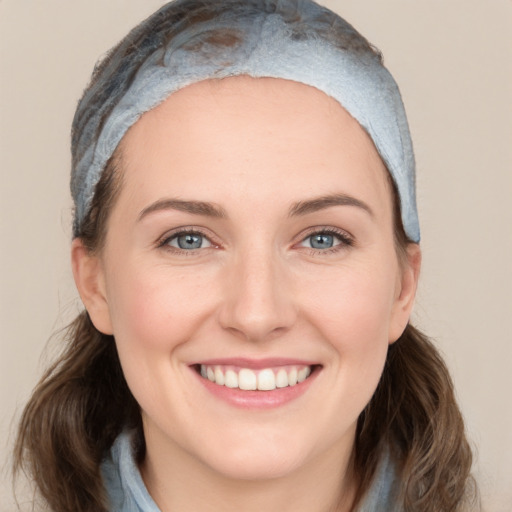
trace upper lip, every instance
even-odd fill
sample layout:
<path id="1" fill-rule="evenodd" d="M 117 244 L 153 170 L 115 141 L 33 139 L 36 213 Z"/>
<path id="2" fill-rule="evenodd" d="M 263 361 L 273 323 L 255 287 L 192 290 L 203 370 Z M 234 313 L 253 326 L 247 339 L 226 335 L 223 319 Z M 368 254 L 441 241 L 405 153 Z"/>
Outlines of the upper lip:
<path id="1" fill-rule="evenodd" d="M 192 364 L 191 366 L 197 365 L 216 366 L 214 365 L 225 366 L 233 366 L 252 369 L 256 370 L 273 367 L 297 365 L 298 366 L 309 366 L 318 365 L 318 362 L 294 358 L 273 357 L 273 358 L 254 359 L 244 358 L 217 358 L 198 361 Z"/>

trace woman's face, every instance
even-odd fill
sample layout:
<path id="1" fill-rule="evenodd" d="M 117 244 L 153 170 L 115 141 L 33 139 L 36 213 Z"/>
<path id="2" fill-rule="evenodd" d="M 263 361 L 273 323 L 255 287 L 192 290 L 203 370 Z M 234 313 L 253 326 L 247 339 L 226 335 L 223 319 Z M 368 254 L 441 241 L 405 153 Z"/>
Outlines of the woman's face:
<path id="1" fill-rule="evenodd" d="M 105 245 L 98 260 L 94 298 L 84 300 L 98 329 L 114 334 L 126 380 L 142 410 L 149 462 L 177 461 L 198 465 L 218 474 L 247 479 L 281 476 L 318 464 L 333 471 L 350 455 L 354 443 L 357 418 L 372 396 L 382 372 L 389 343 L 395 341 L 407 323 L 414 296 L 417 268 L 399 265 L 394 243 L 391 192 L 384 166 L 371 141 L 356 121 L 334 100 L 314 88 L 285 80 L 238 77 L 188 86 L 145 115 L 129 130 L 120 147 L 123 186 L 109 220 Z"/>

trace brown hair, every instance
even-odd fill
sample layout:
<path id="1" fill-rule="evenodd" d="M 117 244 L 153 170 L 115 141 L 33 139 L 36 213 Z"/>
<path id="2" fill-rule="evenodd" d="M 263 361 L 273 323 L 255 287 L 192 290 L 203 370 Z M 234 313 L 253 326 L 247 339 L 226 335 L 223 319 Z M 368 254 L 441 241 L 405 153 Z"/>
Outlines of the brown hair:
<path id="1" fill-rule="evenodd" d="M 64 352 L 42 377 L 24 411 L 20 422 L 14 454 L 14 474 L 26 468 L 42 496 L 53 512 L 106 512 L 108 507 L 100 469 L 101 461 L 123 428 L 135 428 L 139 438 L 139 462 L 144 456 L 144 442 L 140 410 L 125 381 L 113 337 L 97 332 L 85 310 L 66 330 Z M 359 483 L 356 502 L 360 501 L 369 487 L 385 450 L 389 450 L 398 465 L 400 481 L 400 500 L 406 512 L 455 512 L 477 507 L 475 485 L 470 475 L 472 455 L 464 430 L 464 423 L 455 399 L 453 385 L 446 367 L 434 345 L 414 327 L 408 325 L 400 338 L 390 346 L 382 377 L 374 395 L 358 420 L 354 467 Z M 120 150 L 109 161 L 95 190 L 90 212 L 80 226 L 75 225 L 75 236 L 80 237 L 89 251 L 99 251 L 104 243 L 108 219 L 122 184 Z M 98 67 L 84 96 L 95 98 L 98 104 L 106 105 L 101 119 L 107 119 L 113 102 L 107 101 L 110 94 L 122 94 L 124 85 L 114 82 L 123 69 L 122 58 L 145 60 L 140 48 L 153 48 L 159 41 L 148 44 L 143 31 L 135 29 Z M 177 2 L 175 20 L 187 19 L 186 27 L 213 14 L 208 11 L 208 2 L 189 2 L 185 9 L 182 2 Z M 402 261 L 409 242 L 403 230 L 397 193 L 393 186 L 396 252 Z M 112 88 L 98 88 L 99 78 L 116 62 L 120 63 L 112 78 Z M 87 128 L 88 112 L 84 111 L 74 122 L 73 141 L 78 138 L 81 130 Z M 161 16 L 155 21 L 164 24 L 160 32 L 152 29 L 152 38 L 162 37 L 171 23 Z M 356 50 L 376 52 L 361 36 Z M 332 38 L 337 34 L 334 29 L 327 37 Z M 75 162 L 81 155 L 73 153 Z M 126 76 L 125 85 L 132 79 Z M 348 45 L 347 40 L 338 43 Z"/>

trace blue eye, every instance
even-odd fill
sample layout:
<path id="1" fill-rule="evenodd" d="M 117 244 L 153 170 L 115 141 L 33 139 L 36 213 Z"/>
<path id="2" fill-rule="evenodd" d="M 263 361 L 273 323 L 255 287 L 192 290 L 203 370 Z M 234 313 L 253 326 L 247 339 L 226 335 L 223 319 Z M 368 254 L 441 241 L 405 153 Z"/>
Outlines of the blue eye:
<path id="1" fill-rule="evenodd" d="M 211 246 L 210 241 L 204 236 L 198 233 L 187 232 L 189 233 L 179 233 L 173 236 L 167 240 L 166 244 L 179 249 L 186 250 L 192 250 L 205 248 Z"/>
<path id="2" fill-rule="evenodd" d="M 338 246 L 349 246 L 353 245 L 352 239 L 343 233 L 324 231 L 320 231 L 307 236 L 301 243 L 302 246 L 311 248 L 317 250 L 327 250 L 332 249 Z"/>

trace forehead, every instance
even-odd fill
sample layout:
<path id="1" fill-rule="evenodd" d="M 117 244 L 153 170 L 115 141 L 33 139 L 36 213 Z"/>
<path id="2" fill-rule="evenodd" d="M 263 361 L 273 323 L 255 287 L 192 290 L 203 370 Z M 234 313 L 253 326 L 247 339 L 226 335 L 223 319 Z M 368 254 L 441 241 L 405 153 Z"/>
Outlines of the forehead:
<path id="1" fill-rule="evenodd" d="M 285 183 L 290 193 L 307 195 L 312 187 L 324 182 L 325 193 L 338 184 L 341 190 L 346 187 L 375 195 L 389 195 L 387 172 L 370 137 L 337 101 L 315 88 L 296 82 L 280 79 L 239 76 L 225 79 L 202 81 L 186 87 L 172 95 L 157 107 L 143 115 L 127 133 L 120 146 L 127 181 L 140 190 L 141 180 L 146 184 L 143 188 L 150 189 L 153 182 L 168 182 L 173 194 L 189 195 L 192 185 L 196 194 L 207 194 L 212 191 L 207 187 L 223 179 L 228 184 L 238 179 L 238 185 L 257 190 L 263 182 L 270 190 Z"/>
<path id="2" fill-rule="evenodd" d="M 217 130 L 224 128 L 216 122 L 212 114 L 221 115 L 233 123 L 242 122 L 247 126 L 262 122 L 275 134 L 284 137 L 291 131 L 290 120 L 307 121 L 309 125 L 316 123 L 325 126 L 325 130 L 345 130 L 345 137 L 349 135 L 346 126 L 350 126 L 353 136 L 364 140 L 377 152 L 371 139 L 355 119 L 334 99 L 318 89 L 298 82 L 277 78 L 255 78 L 243 75 L 226 78 L 205 80 L 189 85 L 174 93 L 158 106 L 142 115 L 140 119 L 128 132 L 141 132 L 145 130 L 141 125 L 158 124 L 169 124 L 170 117 L 174 117 L 178 123 L 200 123 L 209 128 L 213 127 Z M 302 125 L 297 125 L 294 130 L 299 130 Z M 283 115 L 271 115 L 278 111 Z M 311 137 L 316 141 L 320 137 Z"/>

